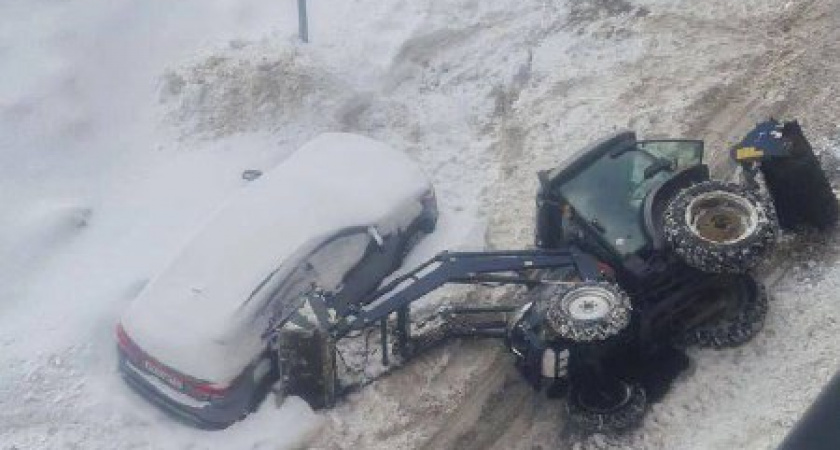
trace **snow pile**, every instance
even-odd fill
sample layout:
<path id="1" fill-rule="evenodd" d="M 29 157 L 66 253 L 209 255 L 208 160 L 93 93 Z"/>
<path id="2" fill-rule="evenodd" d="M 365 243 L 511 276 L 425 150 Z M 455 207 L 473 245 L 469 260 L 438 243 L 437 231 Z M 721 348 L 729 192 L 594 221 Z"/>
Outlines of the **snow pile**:
<path id="1" fill-rule="evenodd" d="M 171 70 L 164 74 L 160 89 L 162 102 L 171 110 L 169 116 L 178 123 L 187 124 L 186 133 L 203 135 L 211 138 L 241 132 L 260 130 L 289 133 L 288 126 L 306 124 L 309 130 L 335 128 L 325 113 L 335 109 L 354 94 L 338 76 L 332 75 L 309 53 L 283 42 L 263 41 L 259 42 L 232 42 L 230 51 L 212 54 L 196 59 L 194 65 L 181 69 Z"/>

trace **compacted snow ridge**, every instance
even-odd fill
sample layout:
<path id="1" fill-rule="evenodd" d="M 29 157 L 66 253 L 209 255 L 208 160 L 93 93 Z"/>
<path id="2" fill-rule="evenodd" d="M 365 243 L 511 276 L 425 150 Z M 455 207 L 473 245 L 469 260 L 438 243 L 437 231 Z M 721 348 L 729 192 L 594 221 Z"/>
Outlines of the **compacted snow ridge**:
<path id="1" fill-rule="evenodd" d="M 373 137 L 414 158 L 434 183 L 441 213 L 438 229 L 407 258 L 409 267 L 444 249 L 525 248 L 532 244 L 536 171 L 551 167 L 590 142 L 620 129 L 633 128 L 641 138 L 681 137 L 706 139 L 708 161 L 721 176 L 727 174 L 726 149 L 756 122 L 768 116 L 798 118 L 836 180 L 840 108 L 835 100 L 840 78 L 840 0 L 765 0 L 682 2 L 670 0 L 368 0 L 308 2 L 311 44 L 298 42 L 296 1 L 198 0 L 140 2 L 10 0 L 0 4 L 0 54 L 4 63 L 0 93 L 0 449 L 250 449 L 303 448 L 690 449 L 773 449 L 840 364 L 840 305 L 837 301 L 840 239 L 837 233 L 786 235 L 777 253 L 760 271 L 770 286 L 771 307 L 764 330 L 750 343 L 734 350 L 691 350 L 692 363 L 637 429 L 620 436 L 583 436 L 567 428 L 563 402 L 545 399 L 522 382 L 498 342 L 455 341 L 366 386 L 329 411 L 315 413 L 297 398 L 264 402 L 258 412 L 222 432 L 202 431 L 177 423 L 126 387 L 116 370 L 114 326 L 127 306 L 214 210 L 246 184 L 244 169 L 271 170 L 313 137 L 333 130 Z M 430 314 L 441 303 L 518 303 L 518 290 L 458 287 L 430 294 L 416 310 Z M 345 352 L 352 365 L 362 359 L 357 342 Z M 374 353 L 368 377 L 382 372 Z"/>

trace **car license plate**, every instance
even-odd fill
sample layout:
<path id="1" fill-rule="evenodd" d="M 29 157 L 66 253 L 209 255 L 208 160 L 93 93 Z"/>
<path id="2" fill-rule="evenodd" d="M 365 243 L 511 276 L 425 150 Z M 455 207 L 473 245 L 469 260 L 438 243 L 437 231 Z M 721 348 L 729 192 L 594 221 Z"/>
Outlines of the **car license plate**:
<path id="1" fill-rule="evenodd" d="M 154 363 L 148 360 L 144 360 L 144 366 L 147 371 L 154 375 L 158 378 L 164 381 L 169 385 L 178 390 L 183 390 L 183 382 L 179 379 L 169 373 L 161 367 Z"/>

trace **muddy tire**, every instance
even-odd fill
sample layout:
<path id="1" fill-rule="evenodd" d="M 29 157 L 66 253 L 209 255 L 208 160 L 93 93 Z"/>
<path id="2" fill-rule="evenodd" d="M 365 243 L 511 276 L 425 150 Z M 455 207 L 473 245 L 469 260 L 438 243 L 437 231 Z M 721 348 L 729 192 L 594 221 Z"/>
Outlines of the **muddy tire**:
<path id="1" fill-rule="evenodd" d="M 551 286 L 551 289 L 543 294 L 551 294 L 547 297 L 543 297 L 543 301 L 547 303 L 545 315 L 546 325 L 549 331 L 558 337 L 578 342 L 602 341 L 617 335 L 630 324 L 632 307 L 629 296 L 614 284 L 610 283 L 589 281 L 581 283 L 556 285 Z"/>
<path id="2" fill-rule="evenodd" d="M 696 346 L 708 348 L 729 348 L 739 346 L 751 340 L 763 327 L 769 305 L 767 291 L 761 283 L 749 276 L 740 276 L 727 280 L 723 280 L 706 294 L 719 296 L 719 301 L 725 302 L 725 308 L 718 314 L 705 323 L 691 329 L 678 338 L 677 344 L 681 346 Z"/>
<path id="3" fill-rule="evenodd" d="M 590 388 L 586 389 L 571 387 L 567 401 L 567 409 L 571 423 L 583 431 L 594 433 L 615 433 L 625 431 L 641 423 L 647 408 L 647 400 L 645 391 L 642 387 L 620 381 L 620 387 L 623 391 L 621 397 L 604 402 L 604 396 Z"/>
<path id="4" fill-rule="evenodd" d="M 771 204 L 758 194 L 742 186 L 716 181 L 705 181 L 691 186 L 679 192 L 666 208 L 663 220 L 663 226 L 666 240 L 674 251 L 689 265 L 705 272 L 716 273 L 743 273 L 753 268 L 772 247 L 778 235 L 778 224 Z"/>

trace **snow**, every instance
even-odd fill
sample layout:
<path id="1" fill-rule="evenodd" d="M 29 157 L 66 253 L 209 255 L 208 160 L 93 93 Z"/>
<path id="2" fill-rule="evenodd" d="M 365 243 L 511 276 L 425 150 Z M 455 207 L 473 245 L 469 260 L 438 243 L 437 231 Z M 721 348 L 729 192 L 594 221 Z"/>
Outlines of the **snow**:
<path id="1" fill-rule="evenodd" d="M 266 305 L 278 285 L 302 263 L 304 258 L 328 239 L 349 228 L 374 226 L 382 233 L 390 234 L 408 226 L 421 211 L 420 198 L 431 188 L 423 173 L 407 156 L 371 139 L 347 133 L 325 133 L 313 139 L 278 166 L 243 188 L 219 209 L 127 309 L 121 321 L 130 338 L 152 357 L 182 373 L 204 380 L 224 384 L 231 382 L 266 347 L 261 334 L 267 327 Z M 359 251 L 329 255 L 337 261 L 325 275 L 341 276 L 359 259 L 366 247 L 366 240 Z M 259 292 L 254 290 L 270 277 L 270 281 Z"/>
<path id="2" fill-rule="evenodd" d="M 808 254 L 791 268 L 779 263 L 775 295 L 764 334 L 740 350 L 693 352 L 693 367 L 651 411 L 641 429 L 622 437 L 579 437 L 565 431 L 562 405 L 537 396 L 521 383 L 496 345 L 461 342 L 423 358 L 354 395 L 333 411 L 315 414 L 294 398 L 278 407 L 269 399 L 258 413 L 222 432 L 204 432 L 177 424 L 127 388 L 115 370 L 113 326 L 128 305 L 208 215 L 246 182 L 240 178 L 243 169 L 271 170 L 309 139 L 328 131 L 346 131 L 373 137 L 415 158 L 435 183 L 441 214 L 438 228 L 408 260 L 413 264 L 443 248 L 521 248 L 532 243 L 534 171 L 555 165 L 576 149 L 618 128 L 634 128 L 642 139 L 677 135 L 707 139 L 710 154 L 724 149 L 756 120 L 770 114 L 800 118 L 809 137 L 823 149 L 837 134 L 838 8 L 834 0 L 797 1 L 777 0 L 682 2 L 658 0 L 515 1 L 309 0 L 311 45 L 296 44 L 295 1 L 197 0 L 136 2 L 12 0 L 0 3 L 0 54 L 5 62 L 0 92 L 0 447 L 5 448 L 354 448 L 765 448 L 774 446 L 838 365 L 836 236 L 804 242 Z M 507 293 L 454 289 L 439 293 L 443 300 L 497 301 Z"/>

